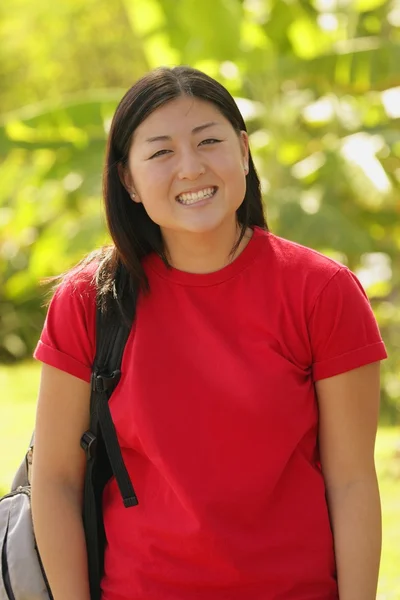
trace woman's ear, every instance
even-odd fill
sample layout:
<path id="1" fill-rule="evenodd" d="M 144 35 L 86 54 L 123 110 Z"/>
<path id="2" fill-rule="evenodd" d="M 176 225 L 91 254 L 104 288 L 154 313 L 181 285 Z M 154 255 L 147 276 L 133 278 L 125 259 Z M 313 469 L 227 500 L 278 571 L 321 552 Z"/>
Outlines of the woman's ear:
<path id="1" fill-rule="evenodd" d="M 123 163 L 118 163 L 117 167 L 120 180 L 122 184 L 127 191 L 131 198 L 136 202 L 140 202 L 140 200 L 136 193 L 133 182 L 133 180 L 128 168 L 124 167 Z"/>
<path id="2" fill-rule="evenodd" d="M 132 178 L 131 175 L 129 171 L 122 163 L 118 163 L 117 167 L 120 180 L 122 184 L 128 192 L 128 194 L 133 186 Z"/>

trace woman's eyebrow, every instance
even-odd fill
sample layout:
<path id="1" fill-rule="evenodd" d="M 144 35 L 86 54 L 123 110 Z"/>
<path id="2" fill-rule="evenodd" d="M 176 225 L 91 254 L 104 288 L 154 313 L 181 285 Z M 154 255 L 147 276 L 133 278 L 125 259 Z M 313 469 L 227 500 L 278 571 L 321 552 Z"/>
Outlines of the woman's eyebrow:
<path id="1" fill-rule="evenodd" d="M 154 142 L 163 141 L 172 141 L 172 137 L 168 135 L 161 135 L 157 136 L 154 136 L 146 139 L 146 142 L 150 143 Z M 194 134 L 198 133 L 204 130 L 213 126 L 218 125 L 218 123 L 216 122 L 209 122 L 198 126 L 193 129 L 191 133 Z"/>
<path id="2" fill-rule="evenodd" d="M 208 122 L 204 124 L 196 127 L 192 130 L 192 134 L 194 134 L 203 131 L 203 130 L 213 126 L 218 125 L 218 123 L 216 122 Z"/>

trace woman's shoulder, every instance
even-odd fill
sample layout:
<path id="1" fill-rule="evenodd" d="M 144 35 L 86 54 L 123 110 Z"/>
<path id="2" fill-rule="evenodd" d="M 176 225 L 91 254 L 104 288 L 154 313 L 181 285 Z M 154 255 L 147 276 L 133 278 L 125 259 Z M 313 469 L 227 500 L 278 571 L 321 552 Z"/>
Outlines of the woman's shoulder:
<path id="1" fill-rule="evenodd" d="M 87 258 L 62 275 L 52 280 L 53 288 L 41 336 L 34 354 L 35 358 L 86 381 L 90 381 L 91 370 L 96 350 L 96 284 L 98 265 L 98 261 Z"/>
<path id="2" fill-rule="evenodd" d="M 311 248 L 268 232 L 262 232 L 263 244 L 262 260 L 259 264 L 259 272 L 269 289 L 273 289 L 285 302 L 298 307 L 305 305 L 312 307 L 325 289 L 333 287 L 338 290 L 339 294 L 350 286 L 359 285 L 353 273 L 342 263 Z"/>
<path id="3" fill-rule="evenodd" d="M 258 235 L 263 238 L 266 252 L 266 258 L 270 267 L 297 280 L 300 278 L 307 278 L 311 277 L 315 279 L 327 280 L 343 269 L 348 269 L 344 264 L 314 249 L 271 233 L 259 230 Z"/>
<path id="4" fill-rule="evenodd" d="M 52 280 L 53 284 L 52 295 L 53 299 L 57 298 L 58 301 L 73 297 L 77 297 L 86 303 L 91 303 L 95 301 L 97 290 L 96 280 L 99 267 L 99 259 L 95 256 L 90 255 L 66 272 Z"/>

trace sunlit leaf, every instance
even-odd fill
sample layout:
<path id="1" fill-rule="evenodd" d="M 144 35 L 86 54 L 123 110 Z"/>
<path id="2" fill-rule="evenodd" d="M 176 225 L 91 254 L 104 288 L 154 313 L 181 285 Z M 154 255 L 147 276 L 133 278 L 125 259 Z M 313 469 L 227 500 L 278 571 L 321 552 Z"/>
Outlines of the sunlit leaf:
<path id="1" fill-rule="evenodd" d="M 355 2 L 355 6 L 356 10 L 363 12 L 371 11 L 385 4 L 386 0 L 356 0 Z"/>

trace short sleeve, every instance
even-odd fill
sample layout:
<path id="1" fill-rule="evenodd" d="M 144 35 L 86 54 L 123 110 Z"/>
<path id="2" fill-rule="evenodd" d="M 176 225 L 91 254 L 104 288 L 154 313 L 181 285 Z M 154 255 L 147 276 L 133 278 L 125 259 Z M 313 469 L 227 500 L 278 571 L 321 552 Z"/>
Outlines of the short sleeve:
<path id="1" fill-rule="evenodd" d="M 366 294 L 356 276 L 345 267 L 338 270 L 326 285 L 317 299 L 309 323 L 309 333 L 313 360 L 312 369 L 314 381 L 326 378 L 384 359 L 387 355 L 376 320 Z"/>
<path id="2" fill-rule="evenodd" d="M 78 282 L 70 279 L 63 282 L 55 293 L 51 301 L 40 338 L 34 353 L 36 359 L 85 381 L 90 382 L 92 366 L 95 355 L 95 321 L 96 313 L 95 290 L 86 277 Z"/>

